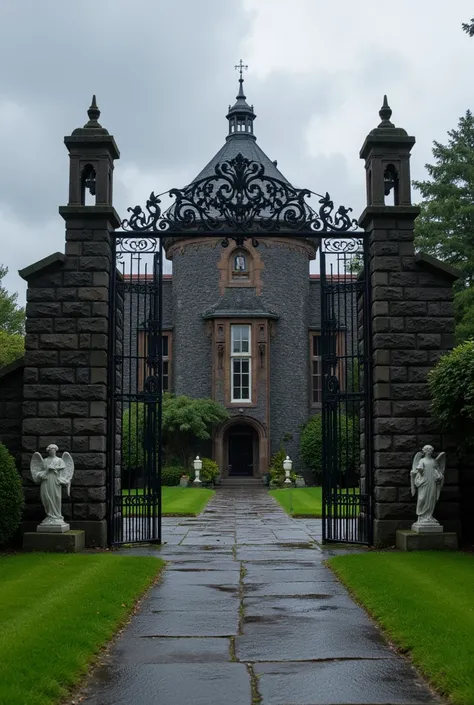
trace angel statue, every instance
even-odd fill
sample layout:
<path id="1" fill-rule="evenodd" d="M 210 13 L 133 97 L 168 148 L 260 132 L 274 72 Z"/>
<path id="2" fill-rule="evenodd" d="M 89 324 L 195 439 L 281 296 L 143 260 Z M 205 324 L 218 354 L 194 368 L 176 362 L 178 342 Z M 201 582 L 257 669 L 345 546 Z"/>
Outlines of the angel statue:
<path id="1" fill-rule="evenodd" d="M 34 453 L 29 466 L 34 483 L 40 484 L 40 496 L 47 516 L 36 529 L 40 532 L 64 532 L 69 530 L 69 524 L 65 523 L 61 512 L 62 486 L 66 486 L 68 495 L 70 494 L 71 481 L 74 473 L 74 462 L 69 452 L 64 452 L 61 458 L 57 457 L 58 445 L 50 444 L 46 449 L 48 456 L 44 459 L 38 451 Z"/>
<path id="2" fill-rule="evenodd" d="M 427 445 L 414 456 L 410 476 L 412 497 L 418 492 L 416 509 L 417 517 L 417 522 L 412 525 L 412 529 L 417 532 L 442 532 L 443 528 L 433 516 L 434 509 L 439 498 L 444 481 L 446 461 L 446 454 L 442 451 L 437 458 L 433 457 L 434 449 L 431 445 Z"/>

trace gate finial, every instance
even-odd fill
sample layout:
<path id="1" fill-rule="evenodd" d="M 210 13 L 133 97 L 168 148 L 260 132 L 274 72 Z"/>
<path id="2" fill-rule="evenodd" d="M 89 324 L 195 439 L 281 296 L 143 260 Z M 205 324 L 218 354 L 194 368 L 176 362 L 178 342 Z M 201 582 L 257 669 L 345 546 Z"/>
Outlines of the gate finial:
<path id="1" fill-rule="evenodd" d="M 92 97 L 92 101 L 90 106 L 87 112 L 89 117 L 90 121 L 97 122 L 100 116 L 100 111 L 97 105 L 95 93 Z"/>

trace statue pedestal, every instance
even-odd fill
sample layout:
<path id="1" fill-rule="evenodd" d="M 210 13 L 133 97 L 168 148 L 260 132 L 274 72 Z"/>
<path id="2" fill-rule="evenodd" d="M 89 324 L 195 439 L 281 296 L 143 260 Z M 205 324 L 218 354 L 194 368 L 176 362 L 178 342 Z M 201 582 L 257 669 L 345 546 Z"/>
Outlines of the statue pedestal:
<path id="1" fill-rule="evenodd" d="M 23 535 L 23 551 L 39 551 L 69 553 L 75 553 L 84 550 L 85 546 L 85 532 L 82 530 L 70 530 L 60 533 L 56 530 L 55 532 L 25 532 Z"/>
<path id="2" fill-rule="evenodd" d="M 70 525 L 66 523 L 58 524 L 46 524 L 42 523 L 37 526 L 36 531 L 40 533 L 64 533 L 70 531 Z"/>
<path id="3" fill-rule="evenodd" d="M 430 533 L 428 534 L 439 533 L 443 533 L 443 526 L 436 521 L 424 522 L 416 522 L 412 525 L 411 529 L 415 532 L 421 534 Z"/>
<path id="4" fill-rule="evenodd" d="M 430 531 L 425 533 L 421 533 L 417 531 L 409 530 L 397 530 L 396 535 L 396 548 L 403 551 L 441 550 L 457 550 L 458 546 L 457 534 L 454 532 L 443 532 L 442 527 L 440 531 Z"/>

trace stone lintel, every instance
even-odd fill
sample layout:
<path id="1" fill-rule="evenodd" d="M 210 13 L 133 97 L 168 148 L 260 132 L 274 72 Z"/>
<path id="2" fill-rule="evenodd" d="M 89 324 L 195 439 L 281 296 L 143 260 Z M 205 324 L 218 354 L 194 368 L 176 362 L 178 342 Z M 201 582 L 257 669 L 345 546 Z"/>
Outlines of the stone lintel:
<path id="1" fill-rule="evenodd" d="M 60 252 L 56 252 L 22 269 L 18 272 L 23 279 L 27 281 L 31 278 L 38 276 L 62 267 L 67 259 L 66 255 Z"/>
<path id="2" fill-rule="evenodd" d="M 217 310 L 219 311 L 204 313 L 201 317 L 206 320 L 225 318 L 258 318 L 278 320 L 280 315 L 269 311 L 241 310 Z"/>
<path id="3" fill-rule="evenodd" d="M 460 278 L 463 276 L 460 270 L 432 256 L 422 252 L 420 252 L 415 255 L 415 261 L 420 265 L 434 272 L 439 275 L 443 275 L 448 279 L 452 281 Z"/>
<path id="4" fill-rule="evenodd" d="M 87 159 L 87 151 L 105 147 L 109 148 L 112 159 L 120 159 L 120 152 L 113 136 L 104 132 L 102 134 L 94 133 L 88 128 L 78 128 L 70 135 L 64 137 L 64 143 L 70 152 L 80 151 Z"/>
<path id="5" fill-rule="evenodd" d="M 27 532 L 23 533 L 23 550 L 28 551 L 41 551 L 65 553 L 75 553 L 84 550 L 85 546 L 85 532 L 82 530 L 71 530 L 63 533 L 49 533 Z"/>
<path id="6" fill-rule="evenodd" d="M 385 229 L 384 219 L 391 221 L 404 220 L 410 220 L 414 221 L 420 212 L 419 206 L 399 206 L 373 205 L 366 207 L 359 218 L 359 226 L 367 232 L 378 228 Z"/>
<path id="7" fill-rule="evenodd" d="M 403 551 L 438 550 L 457 550 L 458 546 L 458 540 L 456 532 L 430 533 L 420 533 L 410 530 L 397 530 L 396 535 L 396 548 Z"/>
<path id="8" fill-rule="evenodd" d="M 99 222 L 93 228 L 101 229 L 100 222 L 105 221 L 115 229 L 121 225 L 121 220 L 117 212 L 113 206 L 103 205 L 84 206 L 82 205 L 73 205 L 69 206 L 59 206 L 59 213 L 65 221 L 86 221 L 88 228 L 92 227 L 90 221 L 94 220 Z M 83 227 L 79 222 L 77 227 Z"/>
<path id="9" fill-rule="evenodd" d="M 416 142 L 415 136 L 409 136 L 403 128 L 395 128 L 393 127 L 386 130 L 376 128 L 369 133 L 364 142 L 360 150 L 359 155 L 360 159 L 365 159 L 368 155 L 371 149 L 375 147 L 382 148 L 386 151 L 392 148 L 398 151 L 400 147 L 404 147 L 410 150 Z"/>

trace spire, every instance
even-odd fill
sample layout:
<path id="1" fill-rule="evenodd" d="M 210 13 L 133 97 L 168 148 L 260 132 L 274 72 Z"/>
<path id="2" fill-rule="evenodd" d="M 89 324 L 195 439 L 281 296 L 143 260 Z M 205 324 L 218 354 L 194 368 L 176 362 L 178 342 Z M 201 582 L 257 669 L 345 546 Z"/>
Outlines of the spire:
<path id="1" fill-rule="evenodd" d="M 238 137 L 248 137 L 255 139 L 253 132 L 253 122 L 256 116 L 252 107 L 247 104 L 243 86 L 244 81 L 243 76 L 243 71 L 248 69 L 248 66 L 243 64 L 242 59 L 239 62 L 234 68 L 239 71 L 239 89 L 236 98 L 236 102 L 233 106 L 229 106 L 229 110 L 227 116 L 229 123 L 229 133 L 227 139 Z"/>
<path id="2" fill-rule="evenodd" d="M 392 110 L 388 104 L 387 95 L 384 95 L 383 105 L 379 112 L 379 115 L 382 121 L 378 127 L 381 128 L 394 127 L 394 124 L 390 120 L 392 114 Z"/>
<path id="3" fill-rule="evenodd" d="M 96 96 L 95 93 L 92 97 L 91 104 L 87 111 L 89 119 L 87 123 L 81 128 L 78 128 L 72 132 L 73 135 L 85 134 L 89 134 L 93 131 L 98 134 L 107 135 L 109 134 L 107 130 L 101 126 L 102 125 L 98 122 L 101 112 L 97 105 Z"/>
<path id="4" fill-rule="evenodd" d="M 97 122 L 99 117 L 100 117 L 100 111 L 97 105 L 96 99 L 96 95 L 94 94 L 92 98 L 91 106 L 89 108 L 87 112 L 88 112 L 88 116 L 90 121 L 92 121 Z"/>

